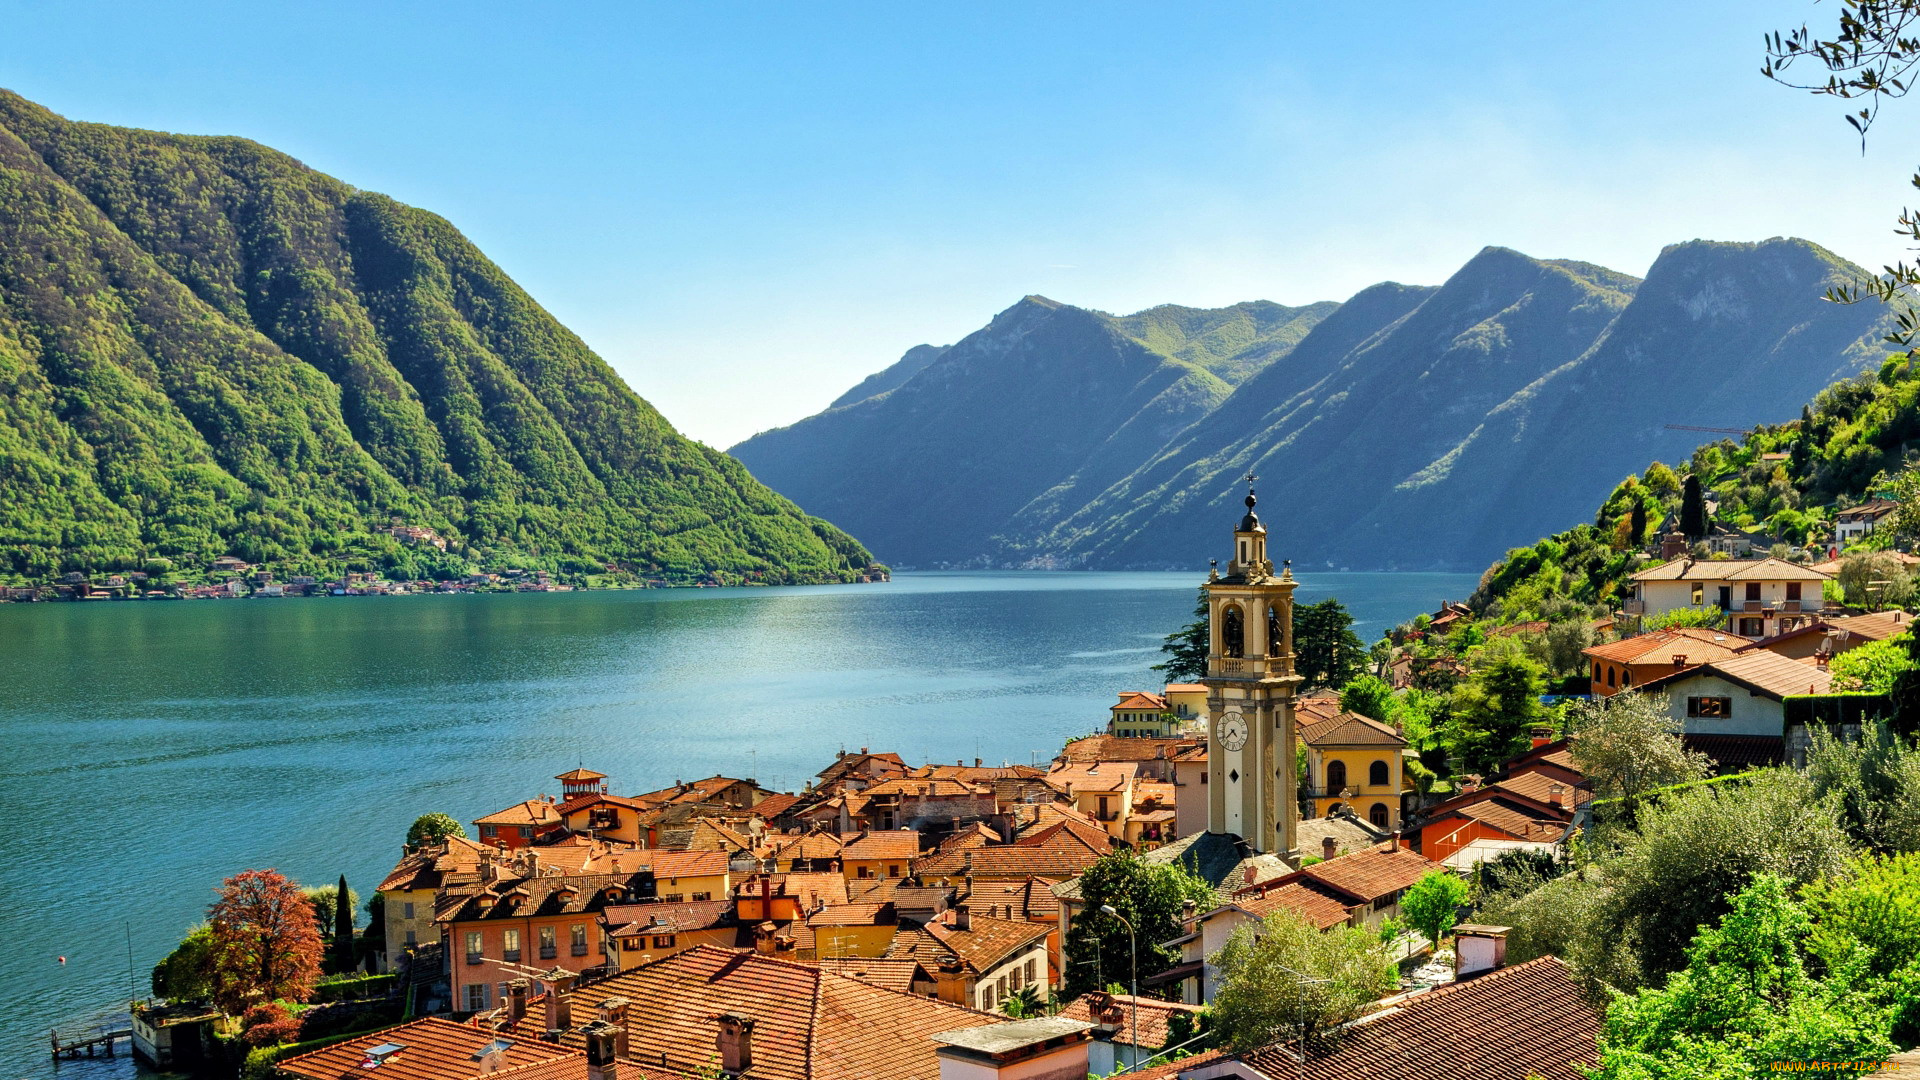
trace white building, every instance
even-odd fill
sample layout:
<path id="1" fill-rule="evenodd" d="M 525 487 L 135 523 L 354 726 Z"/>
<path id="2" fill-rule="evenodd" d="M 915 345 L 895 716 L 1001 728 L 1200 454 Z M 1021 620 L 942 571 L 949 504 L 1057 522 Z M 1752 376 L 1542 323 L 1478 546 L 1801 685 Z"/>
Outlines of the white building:
<path id="1" fill-rule="evenodd" d="M 1639 686 L 1638 691 L 1669 695 L 1670 713 L 1677 727 L 1686 735 L 1725 735 L 1778 737 L 1784 736 L 1784 699 L 1789 696 L 1827 693 L 1833 679 L 1827 668 L 1757 648 L 1726 659 L 1714 660 Z"/>
<path id="2" fill-rule="evenodd" d="M 1792 630 L 1807 622 L 1823 608 L 1822 588 L 1830 575 L 1776 558 L 1755 560 L 1698 560 L 1682 557 L 1631 576 L 1632 592 L 1624 610 L 1627 615 L 1654 617 L 1685 608 L 1718 612 L 1725 620 L 1726 629 L 1739 636 L 1755 640 Z"/>

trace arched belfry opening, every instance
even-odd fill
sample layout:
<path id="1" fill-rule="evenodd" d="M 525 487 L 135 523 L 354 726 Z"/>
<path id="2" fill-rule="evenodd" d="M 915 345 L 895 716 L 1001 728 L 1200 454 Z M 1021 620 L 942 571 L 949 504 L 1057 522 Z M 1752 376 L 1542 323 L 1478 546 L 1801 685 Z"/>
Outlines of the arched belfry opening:
<path id="1" fill-rule="evenodd" d="M 1241 608 L 1233 603 L 1224 608 L 1222 618 L 1222 639 L 1223 655 L 1230 658 L 1240 658 L 1244 656 L 1244 618 Z"/>

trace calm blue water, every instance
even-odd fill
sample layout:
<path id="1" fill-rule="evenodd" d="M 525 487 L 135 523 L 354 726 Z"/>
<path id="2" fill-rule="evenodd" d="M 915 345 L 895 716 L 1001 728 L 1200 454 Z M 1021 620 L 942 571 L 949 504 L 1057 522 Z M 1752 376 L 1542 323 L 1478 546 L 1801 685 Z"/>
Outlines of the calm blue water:
<path id="1" fill-rule="evenodd" d="M 308 884 L 330 884 L 342 871 L 366 895 L 395 860 L 407 825 L 419 814 L 440 809 L 464 821 L 558 786 L 552 776 L 579 763 L 610 774 L 615 792 L 636 792 L 720 772 L 795 790 L 845 747 L 895 750 L 910 760 L 1046 761 L 1067 737 L 1101 727 L 1117 690 L 1154 686 L 1159 638 L 1191 617 L 1197 574 L 927 573 L 876 586 L 98 604 L 0 605 L 0 813 L 0 901 L 7 947 L 0 950 L 0 1077 L 47 1076 L 46 1029 L 93 1021 L 128 996 L 130 929 L 135 985 L 203 913 L 220 878 L 249 867 L 274 866 Z M 1297 595 L 1306 602 L 1337 594 L 1355 614 L 1361 638 L 1472 589 L 1475 576 L 1458 574 L 1308 574 Z M 125 1059 L 62 1064 L 61 1075 L 84 1079 L 132 1072 Z"/>

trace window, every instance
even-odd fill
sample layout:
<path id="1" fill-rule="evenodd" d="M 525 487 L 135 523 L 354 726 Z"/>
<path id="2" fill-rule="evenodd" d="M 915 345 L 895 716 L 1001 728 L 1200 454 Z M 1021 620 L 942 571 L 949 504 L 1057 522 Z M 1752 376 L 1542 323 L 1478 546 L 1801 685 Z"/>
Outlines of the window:
<path id="1" fill-rule="evenodd" d="M 1390 771 L 1388 763 L 1383 760 L 1377 760 L 1370 765 L 1369 772 L 1369 786 L 1384 787 L 1390 785 Z"/>
<path id="2" fill-rule="evenodd" d="M 654 948 L 664 949 L 673 947 L 675 938 L 671 935 L 655 935 L 652 940 Z"/>
<path id="3" fill-rule="evenodd" d="M 405 902 L 403 905 L 403 919 L 412 921 L 415 917 L 415 906 L 413 902 Z"/>
<path id="4" fill-rule="evenodd" d="M 1753 582 L 1745 584 L 1744 600 L 1750 603 L 1755 603 L 1761 601 L 1761 583 Z"/>
<path id="5" fill-rule="evenodd" d="M 1616 679 L 1617 673 L 1615 668 L 1608 666 L 1606 669 L 1606 680 L 1608 686 L 1617 686 L 1617 681 Z"/>
<path id="6" fill-rule="evenodd" d="M 1704 600 L 1704 586 L 1700 583 L 1696 583 L 1692 585 L 1691 596 L 1691 604 L 1697 606 L 1702 604 Z"/>
<path id="7" fill-rule="evenodd" d="M 496 835 L 496 827 L 491 825 L 481 825 L 480 830 L 481 836 L 483 840 L 493 839 Z"/>
<path id="8" fill-rule="evenodd" d="M 408 946 L 413 946 L 417 944 L 416 931 L 412 929 L 407 929 L 404 935 L 404 944 Z"/>
<path id="9" fill-rule="evenodd" d="M 466 1006 L 468 1011 L 473 1012 L 485 1010 L 488 1006 L 488 997 L 489 987 L 485 984 L 468 984 L 466 988 Z"/>
<path id="10" fill-rule="evenodd" d="M 1786 585 L 1786 590 L 1785 595 L 1787 600 L 1791 602 L 1796 602 L 1802 600 L 1802 584 L 1799 582 L 1791 582 Z"/>
<path id="11" fill-rule="evenodd" d="M 873 877 L 871 869 L 865 866 L 862 866 L 857 869 L 857 877 L 862 879 Z"/>
<path id="12" fill-rule="evenodd" d="M 584 924 L 577 923 L 570 926 L 570 933 L 571 955 L 576 956 L 584 956 L 587 952 L 586 928 Z"/>
<path id="13" fill-rule="evenodd" d="M 1743 636 L 1758 638 L 1764 636 L 1764 619 L 1758 618 L 1741 618 L 1739 622 L 1739 628 L 1738 633 Z"/>
<path id="14" fill-rule="evenodd" d="M 621 948 L 625 951 L 636 951 L 640 949 L 643 943 L 641 939 L 633 938 L 626 938 L 621 940 Z"/>
<path id="15" fill-rule="evenodd" d="M 539 951 L 541 959 L 554 959 L 557 954 L 556 937 L 555 928 L 551 926 L 543 926 L 538 929 Z"/>
<path id="16" fill-rule="evenodd" d="M 1689 697 L 1687 716 L 1695 718 L 1730 718 L 1732 699 L 1728 697 Z"/>
<path id="17" fill-rule="evenodd" d="M 523 839 L 531 839 L 533 834 L 532 826 L 521 826 L 518 830 L 519 836 Z"/>
<path id="18" fill-rule="evenodd" d="M 677 893 L 668 893 L 659 898 L 667 902 L 682 902 L 684 898 L 683 894 Z"/>
<path id="19" fill-rule="evenodd" d="M 1386 829 L 1389 825 L 1390 813 L 1386 804 L 1382 802 L 1375 802 L 1369 810 L 1369 820 L 1377 828 Z"/>
<path id="20" fill-rule="evenodd" d="M 503 931 L 504 959 L 508 962 L 517 962 L 521 957 L 521 933 L 519 929 L 510 928 Z"/>
<path id="21" fill-rule="evenodd" d="M 1327 782 L 1327 793 L 1332 794 L 1343 790 L 1347 787 L 1346 763 L 1337 760 L 1329 763 L 1326 770 Z"/>
<path id="22" fill-rule="evenodd" d="M 1033 958 L 1029 958 L 1026 963 L 1026 978 L 1029 984 L 1038 983 L 1038 975 L 1037 960 Z"/>
<path id="23" fill-rule="evenodd" d="M 482 934 L 476 930 L 465 933 L 467 964 L 476 965 L 482 961 Z"/>
<path id="24" fill-rule="evenodd" d="M 706 901 L 711 899 L 709 892 L 702 891 L 690 893 L 690 899 L 693 901 Z"/>

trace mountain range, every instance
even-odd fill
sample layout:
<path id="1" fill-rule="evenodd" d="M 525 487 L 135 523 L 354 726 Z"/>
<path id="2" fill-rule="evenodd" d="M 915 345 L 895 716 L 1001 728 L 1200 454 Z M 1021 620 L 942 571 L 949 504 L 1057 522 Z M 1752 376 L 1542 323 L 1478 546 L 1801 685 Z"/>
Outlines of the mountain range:
<path id="1" fill-rule="evenodd" d="M 1821 299 L 1828 286 L 1867 274 L 1807 240 L 1778 238 L 1758 243 L 1688 242 L 1665 248 L 1643 279 L 1594 265 L 1486 248 L 1439 286 L 1375 284 L 1343 302 L 1290 307 L 1258 301 L 1215 310 L 1166 306 L 1118 317 L 1030 295 L 951 347 L 921 346 L 808 419 L 746 440 L 730 451 L 766 483 L 859 537 L 883 559 L 902 565 L 1189 568 L 1219 553 L 1219 530 L 1236 515 L 1245 473 L 1256 473 L 1273 549 L 1305 567 L 1479 570 L 1507 549 L 1586 517 L 1622 477 L 1656 459 L 1685 459 L 1701 438 L 1686 428 L 1737 428 L 1787 419 L 1827 384 L 1879 365 L 1893 318 L 1879 305 L 1840 306 Z"/>
<path id="2" fill-rule="evenodd" d="M 870 561 L 859 542 L 758 483 L 737 460 L 685 438 L 444 219 L 320 174 L 286 155 L 240 138 L 182 136 L 72 122 L 0 90 L 0 577 L 41 577 L 57 571 L 198 566 L 224 554 L 296 570 L 457 568 L 467 560 L 592 571 L 609 566 L 665 580 L 849 581 Z M 394 525 L 431 530 L 451 548 L 446 558 L 400 545 Z"/>

